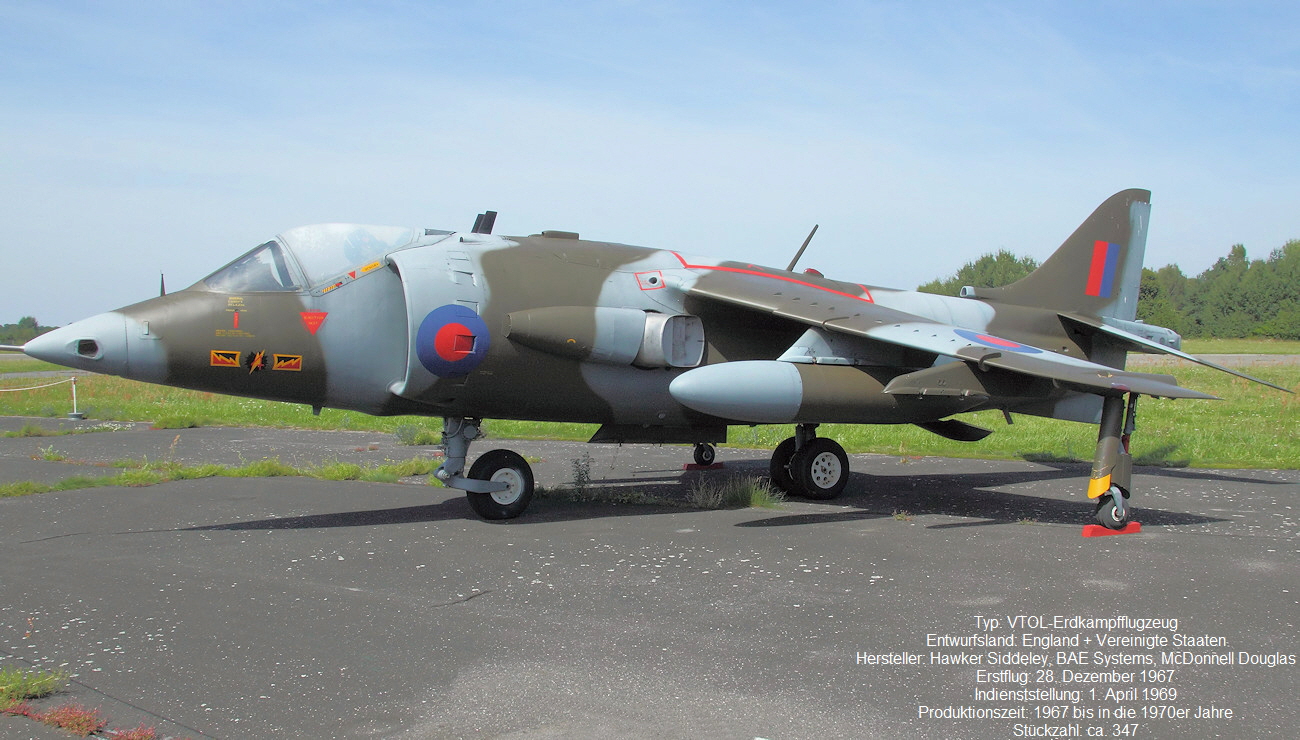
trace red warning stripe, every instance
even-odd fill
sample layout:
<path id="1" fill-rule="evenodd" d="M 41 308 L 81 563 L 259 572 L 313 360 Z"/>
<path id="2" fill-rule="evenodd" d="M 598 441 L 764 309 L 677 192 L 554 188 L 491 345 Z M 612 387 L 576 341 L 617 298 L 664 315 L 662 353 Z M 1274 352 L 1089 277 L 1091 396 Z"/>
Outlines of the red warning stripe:
<path id="1" fill-rule="evenodd" d="M 685 269 L 708 270 L 752 275 L 801 285 L 829 293 L 869 303 L 875 302 L 866 286 L 858 285 L 863 291 L 864 295 L 856 295 L 806 281 L 753 269 L 739 268 L 727 266 L 699 265 L 689 263 L 678 252 L 670 252 L 677 258 Z"/>

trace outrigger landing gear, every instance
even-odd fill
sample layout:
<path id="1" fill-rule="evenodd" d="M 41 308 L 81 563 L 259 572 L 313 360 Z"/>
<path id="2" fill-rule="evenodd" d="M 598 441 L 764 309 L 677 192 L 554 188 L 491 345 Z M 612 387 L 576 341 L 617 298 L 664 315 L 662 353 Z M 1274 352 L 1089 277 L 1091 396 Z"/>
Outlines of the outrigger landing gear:
<path id="1" fill-rule="evenodd" d="M 704 442 L 694 444 L 693 457 L 695 464 L 706 467 L 713 465 L 716 460 L 716 449 L 711 443 Z"/>
<path id="2" fill-rule="evenodd" d="M 503 449 L 493 450 L 481 455 L 470 468 L 467 476 L 462 476 L 470 443 L 481 436 L 480 428 L 481 420 L 459 417 L 445 417 L 442 440 L 445 451 L 445 461 L 434 474 L 448 487 L 465 491 L 471 508 L 484 519 L 497 520 L 514 518 L 522 514 L 530 502 L 534 491 L 534 479 L 530 466 L 521 456 L 512 451 Z"/>
<path id="3" fill-rule="evenodd" d="M 1095 516 L 1099 523 L 1109 529 L 1118 530 L 1125 527 L 1131 515 L 1131 508 L 1126 504 L 1131 492 L 1132 460 L 1129 447 L 1131 437 L 1136 425 L 1137 394 L 1130 394 L 1127 401 L 1121 396 L 1104 397 L 1097 445 L 1088 490 L 1088 497 L 1097 501 Z"/>
<path id="4" fill-rule="evenodd" d="M 776 487 L 789 494 L 817 500 L 830 500 L 841 494 L 848 482 L 849 470 L 847 455 L 841 446 L 833 440 L 816 436 L 816 424 L 798 424 L 796 428 L 796 434 L 780 443 L 775 449 L 771 459 L 769 469 L 771 480 Z"/>

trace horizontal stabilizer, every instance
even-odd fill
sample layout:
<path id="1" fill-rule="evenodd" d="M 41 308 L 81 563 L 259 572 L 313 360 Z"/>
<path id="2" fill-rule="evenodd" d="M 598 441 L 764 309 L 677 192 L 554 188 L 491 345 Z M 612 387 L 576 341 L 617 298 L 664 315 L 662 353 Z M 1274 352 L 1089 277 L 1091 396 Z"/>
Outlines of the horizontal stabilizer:
<path id="1" fill-rule="evenodd" d="M 1073 314 L 1063 313 L 1059 315 L 1068 321 L 1085 326 L 1128 344 L 1130 349 L 1151 354 L 1166 354 L 1267 386 L 1290 393 L 1288 389 L 1230 368 L 1220 365 L 1159 343 L 1108 324 L 1097 318 Z"/>
<path id="2" fill-rule="evenodd" d="M 917 423 L 916 426 L 948 439 L 963 442 L 977 442 L 992 434 L 991 430 L 954 419 Z"/>

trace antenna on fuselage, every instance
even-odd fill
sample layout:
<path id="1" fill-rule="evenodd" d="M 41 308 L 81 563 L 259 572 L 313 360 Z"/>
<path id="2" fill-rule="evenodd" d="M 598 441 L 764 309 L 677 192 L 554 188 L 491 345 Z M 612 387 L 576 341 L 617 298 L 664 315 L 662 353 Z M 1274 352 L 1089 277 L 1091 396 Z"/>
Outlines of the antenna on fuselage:
<path id="1" fill-rule="evenodd" d="M 160 296 L 166 296 L 165 278 L 165 274 L 160 273 Z"/>
<path id="2" fill-rule="evenodd" d="M 491 234 L 498 213 L 490 210 L 478 215 L 471 233 L 482 234 Z"/>
<path id="3" fill-rule="evenodd" d="M 819 225 L 815 224 L 794 257 L 789 264 L 785 271 L 794 271 L 795 266 L 803 254 L 817 230 Z"/>

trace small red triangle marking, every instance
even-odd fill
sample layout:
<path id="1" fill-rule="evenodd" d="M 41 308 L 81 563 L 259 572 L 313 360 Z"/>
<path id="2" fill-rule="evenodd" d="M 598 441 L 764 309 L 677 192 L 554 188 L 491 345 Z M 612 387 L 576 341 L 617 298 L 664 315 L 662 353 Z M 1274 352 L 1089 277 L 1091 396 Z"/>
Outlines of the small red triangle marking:
<path id="1" fill-rule="evenodd" d="M 310 334 L 314 336 L 328 315 L 326 312 L 301 312 L 301 316 L 304 323 Z"/>

